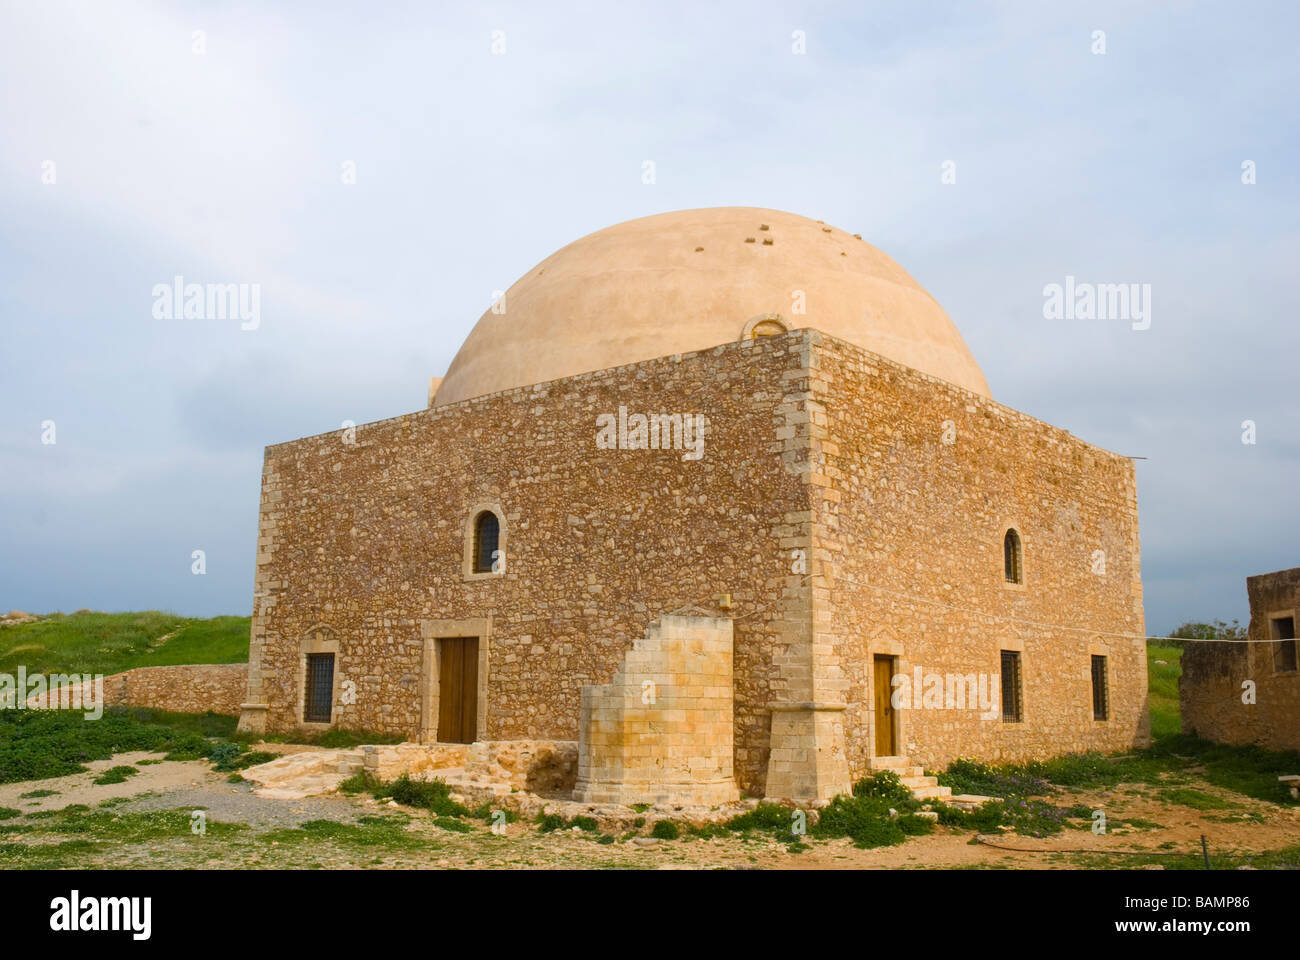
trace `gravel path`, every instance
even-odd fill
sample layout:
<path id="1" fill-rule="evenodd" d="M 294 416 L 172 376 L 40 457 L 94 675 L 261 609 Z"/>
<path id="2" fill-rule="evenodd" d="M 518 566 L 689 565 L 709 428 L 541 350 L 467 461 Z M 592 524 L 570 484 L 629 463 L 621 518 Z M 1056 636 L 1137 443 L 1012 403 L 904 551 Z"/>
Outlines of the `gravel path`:
<path id="1" fill-rule="evenodd" d="M 142 812 L 180 808 L 191 809 L 205 809 L 210 821 L 247 824 L 255 830 L 298 827 L 305 822 L 324 819 L 342 823 L 355 823 L 360 817 L 376 812 L 347 797 L 335 794 L 291 800 L 270 799 L 253 795 L 250 784 L 229 784 L 224 781 L 224 775 L 213 775 L 204 783 L 183 786 L 137 798 L 116 808 L 125 812 Z"/>

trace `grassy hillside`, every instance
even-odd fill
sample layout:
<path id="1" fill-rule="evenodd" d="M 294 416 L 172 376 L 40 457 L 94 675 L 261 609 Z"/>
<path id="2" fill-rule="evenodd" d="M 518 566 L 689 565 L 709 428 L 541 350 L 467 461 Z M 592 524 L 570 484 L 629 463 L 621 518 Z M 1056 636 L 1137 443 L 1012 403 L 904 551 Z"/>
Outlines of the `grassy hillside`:
<path id="1" fill-rule="evenodd" d="M 1148 644 L 1149 704 L 1153 739 L 1158 739 L 1179 734 L 1181 730 L 1180 707 L 1178 689 L 1181 666 L 1182 647 Z"/>
<path id="2" fill-rule="evenodd" d="M 40 621 L 0 627 L 0 672 L 13 674 L 21 664 L 28 672 L 53 673 L 100 673 L 108 676 L 134 667 L 185 664 L 215 664 L 244 662 L 248 661 L 250 617 L 223 616 L 207 619 L 189 618 L 157 611 L 123 613 L 84 612 L 73 614 L 54 614 Z"/>

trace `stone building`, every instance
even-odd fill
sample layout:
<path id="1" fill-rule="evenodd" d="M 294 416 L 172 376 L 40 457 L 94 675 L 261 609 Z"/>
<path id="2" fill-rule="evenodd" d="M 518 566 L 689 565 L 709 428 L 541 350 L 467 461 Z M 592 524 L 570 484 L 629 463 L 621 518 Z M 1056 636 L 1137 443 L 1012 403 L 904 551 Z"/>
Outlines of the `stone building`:
<path id="1" fill-rule="evenodd" d="M 1183 652 L 1179 693 L 1183 731 L 1226 744 L 1252 744 L 1279 750 L 1300 750 L 1300 673 L 1297 669 L 1296 617 L 1300 610 L 1300 567 L 1246 578 L 1251 617 L 1246 642 L 1189 642 Z"/>
<path id="2" fill-rule="evenodd" d="M 432 381 L 426 410 L 268 447 L 263 474 L 248 693 L 240 721 L 244 730 L 339 727 L 400 733 L 418 742 L 547 740 L 579 742 L 578 799 L 723 801 L 739 794 L 823 801 L 879 766 L 942 765 L 963 754 L 1008 761 L 1086 749 L 1118 750 L 1148 741 L 1146 667 L 1135 480 L 1132 462 L 994 401 L 980 370 L 948 315 L 903 269 L 857 236 L 803 217 L 757 208 L 713 208 L 647 217 L 590 234 L 541 261 L 482 316 L 441 380 Z"/>

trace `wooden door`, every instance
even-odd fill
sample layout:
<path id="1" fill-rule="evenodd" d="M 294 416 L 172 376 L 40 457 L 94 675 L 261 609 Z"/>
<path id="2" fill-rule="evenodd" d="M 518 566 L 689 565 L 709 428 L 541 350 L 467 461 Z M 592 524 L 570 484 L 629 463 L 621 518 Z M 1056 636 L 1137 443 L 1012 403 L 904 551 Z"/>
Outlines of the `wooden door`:
<path id="1" fill-rule="evenodd" d="M 439 700 L 437 738 L 438 742 L 457 743 L 472 743 L 477 736 L 478 637 L 444 638 L 439 641 Z"/>
<path id="2" fill-rule="evenodd" d="M 876 655 L 874 659 L 875 741 L 875 755 L 879 757 L 884 756 L 896 756 L 896 712 L 892 705 L 893 688 L 891 682 L 894 672 L 894 656 Z"/>

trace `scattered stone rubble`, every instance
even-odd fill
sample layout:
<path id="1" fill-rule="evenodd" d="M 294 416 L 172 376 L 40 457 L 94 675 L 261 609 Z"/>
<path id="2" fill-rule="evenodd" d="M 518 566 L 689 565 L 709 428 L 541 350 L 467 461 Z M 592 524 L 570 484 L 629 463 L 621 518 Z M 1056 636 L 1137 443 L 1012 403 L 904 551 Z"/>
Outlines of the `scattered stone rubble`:
<path id="1" fill-rule="evenodd" d="M 451 798 L 472 809 L 488 804 L 530 821 L 541 814 L 554 814 L 566 818 L 593 817 L 603 831 L 620 831 L 664 819 L 700 824 L 723 822 L 757 807 L 758 799 L 747 799 L 716 805 L 662 803 L 651 805 L 583 802 L 571 799 L 578 768 L 578 745 L 571 741 L 528 740 L 480 742 L 468 745 L 432 744 L 365 745 L 354 749 L 316 749 L 299 751 L 241 772 L 245 779 L 255 784 L 254 793 L 268 798 L 295 799 L 332 792 L 346 779 L 362 771 L 379 780 L 391 782 L 404 774 L 415 780 L 443 779 L 451 789 Z M 944 800 L 960 809 L 973 809 L 990 798 L 962 794 Z M 809 810 L 809 825 L 817 823 L 817 810 Z"/>

